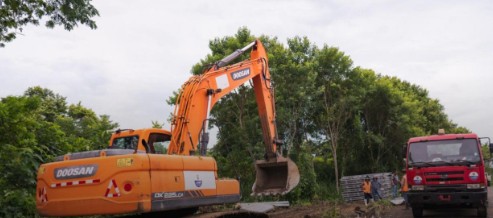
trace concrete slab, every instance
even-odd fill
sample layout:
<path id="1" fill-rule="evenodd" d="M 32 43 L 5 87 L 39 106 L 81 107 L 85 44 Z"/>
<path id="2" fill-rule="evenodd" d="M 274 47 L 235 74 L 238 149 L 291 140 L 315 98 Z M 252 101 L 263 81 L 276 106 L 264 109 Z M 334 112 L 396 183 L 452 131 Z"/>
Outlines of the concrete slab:
<path id="1" fill-rule="evenodd" d="M 260 202 L 261 203 L 240 203 L 240 209 L 242 210 L 254 212 L 261 213 L 266 213 L 270 211 L 274 210 L 274 206 L 272 204 Z"/>
<path id="2" fill-rule="evenodd" d="M 404 203 L 404 198 L 402 197 L 399 197 L 395 198 L 389 201 L 393 204 L 396 205 L 400 205 Z"/>

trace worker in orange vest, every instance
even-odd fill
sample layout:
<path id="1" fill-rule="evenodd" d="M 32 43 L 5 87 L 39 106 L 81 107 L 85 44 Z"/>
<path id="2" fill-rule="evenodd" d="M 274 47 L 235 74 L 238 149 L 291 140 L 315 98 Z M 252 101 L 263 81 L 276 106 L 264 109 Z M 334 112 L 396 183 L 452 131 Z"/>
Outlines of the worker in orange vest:
<path id="1" fill-rule="evenodd" d="M 366 176 L 364 182 L 363 180 L 362 189 L 364 196 L 365 207 L 366 206 L 367 206 L 369 202 L 372 198 L 371 189 L 371 184 L 370 177 L 368 176 Z"/>
<path id="2" fill-rule="evenodd" d="M 401 180 L 401 193 L 403 197 L 405 202 L 404 201 L 405 205 L 405 209 L 408 209 L 408 198 L 407 193 L 409 189 L 408 186 L 407 176 L 405 175 L 404 174 Z"/>

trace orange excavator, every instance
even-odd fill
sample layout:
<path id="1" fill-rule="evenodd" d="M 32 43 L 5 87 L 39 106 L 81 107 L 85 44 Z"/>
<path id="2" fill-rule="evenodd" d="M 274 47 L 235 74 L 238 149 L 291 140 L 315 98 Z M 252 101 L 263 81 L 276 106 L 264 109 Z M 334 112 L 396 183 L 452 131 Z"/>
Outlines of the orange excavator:
<path id="1" fill-rule="evenodd" d="M 216 161 L 211 157 L 205 156 L 209 139 L 208 126 L 210 111 L 220 98 L 246 82 L 252 80 L 262 127 L 265 150 L 264 159 L 255 161 L 256 180 L 252 188 L 252 195 L 284 195 L 297 186 L 300 178 L 298 168 L 291 159 L 282 156 L 278 150 L 281 140 L 278 139 L 275 118 L 274 98 L 266 51 L 260 41 L 257 40 L 217 62 L 202 74 L 191 77 L 182 87 L 178 96 L 174 113 L 171 132 L 162 129 L 118 130 L 112 135 L 108 149 L 73 153 L 57 157 L 54 162 L 43 164 L 38 168 L 36 202 L 38 213 L 44 216 L 73 216 L 107 214 L 141 213 L 165 211 L 195 211 L 200 206 L 238 202 L 240 198 L 239 181 L 232 179 L 218 178 Z M 251 48 L 250 59 L 231 65 L 227 64 Z"/>

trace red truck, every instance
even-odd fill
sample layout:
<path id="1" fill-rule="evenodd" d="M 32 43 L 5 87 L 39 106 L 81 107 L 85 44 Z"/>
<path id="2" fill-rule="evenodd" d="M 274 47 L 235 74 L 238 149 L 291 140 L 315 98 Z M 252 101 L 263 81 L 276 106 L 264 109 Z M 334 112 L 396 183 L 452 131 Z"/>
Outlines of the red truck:
<path id="1" fill-rule="evenodd" d="M 461 134 L 445 134 L 443 130 L 439 130 L 439 135 L 434 135 L 410 138 L 405 148 L 406 154 L 406 175 L 409 187 L 408 198 L 408 202 L 412 208 L 413 217 L 421 217 L 423 214 L 423 209 L 431 209 L 444 206 L 463 207 L 477 208 L 477 215 L 480 217 L 487 217 L 487 207 L 488 203 L 487 192 L 487 180 L 484 161 L 481 148 L 481 139 L 475 133 Z"/>

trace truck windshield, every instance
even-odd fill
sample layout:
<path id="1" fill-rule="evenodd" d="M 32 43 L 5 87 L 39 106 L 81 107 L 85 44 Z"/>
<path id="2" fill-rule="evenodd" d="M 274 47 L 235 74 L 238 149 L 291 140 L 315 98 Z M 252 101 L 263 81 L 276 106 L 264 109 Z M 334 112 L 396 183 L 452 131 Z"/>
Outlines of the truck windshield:
<path id="1" fill-rule="evenodd" d="M 447 165 L 466 165 L 475 164 L 480 161 L 480 154 L 478 148 L 478 142 L 474 139 L 457 139 L 455 140 L 427 141 L 410 143 L 409 145 L 408 162 L 410 166 L 427 166 L 434 165 L 432 166 Z"/>
<path id="2" fill-rule="evenodd" d="M 116 138 L 113 140 L 112 146 L 109 148 L 118 149 L 135 149 L 138 144 L 139 137 L 137 136 L 130 136 L 126 137 Z"/>

